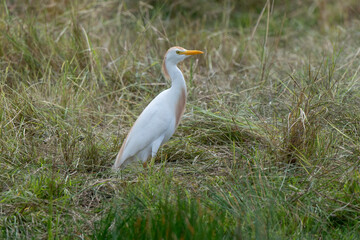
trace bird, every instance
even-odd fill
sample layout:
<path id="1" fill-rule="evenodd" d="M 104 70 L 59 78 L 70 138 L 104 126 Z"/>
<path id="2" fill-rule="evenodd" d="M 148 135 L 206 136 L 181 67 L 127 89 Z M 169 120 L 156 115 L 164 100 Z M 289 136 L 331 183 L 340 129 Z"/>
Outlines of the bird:
<path id="1" fill-rule="evenodd" d="M 165 78 L 171 80 L 171 87 L 163 91 L 159 94 L 150 102 L 137 119 L 128 133 L 116 157 L 113 169 L 116 170 L 120 168 L 124 168 L 130 163 L 137 160 L 142 162 L 145 169 L 146 162 L 150 157 L 154 158 L 159 148 L 171 138 L 178 126 L 185 109 L 187 93 L 186 83 L 183 75 L 177 64 L 190 56 L 204 53 L 203 51 L 195 50 L 187 50 L 179 46 L 175 46 L 168 49 L 164 57 L 162 65 L 162 72 Z"/>

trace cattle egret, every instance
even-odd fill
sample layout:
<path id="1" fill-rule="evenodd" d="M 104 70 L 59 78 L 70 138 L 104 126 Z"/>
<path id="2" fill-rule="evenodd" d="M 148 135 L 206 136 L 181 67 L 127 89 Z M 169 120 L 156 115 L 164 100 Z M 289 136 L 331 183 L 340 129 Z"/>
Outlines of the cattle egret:
<path id="1" fill-rule="evenodd" d="M 186 98 L 187 92 L 184 77 L 177 64 L 192 55 L 202 54 L 202 51 L 194 50 L 187 50 L 181 47 L 172 47 L 165 54 L 162 66 L 163 74 L 165 78 L 170 78 L 172 82 L 170 88 L 162 92 L 150 102 L 150 103 L 143 111 L 135 122 L 124 141 L 116 158 L 113 169 L 122 168 L 135 160 L 142 161 L 145 167 L 150 154 L 154 158 L 158 150 L 161 145 L 168 141 L 175 131 L 185 110 Z"/>

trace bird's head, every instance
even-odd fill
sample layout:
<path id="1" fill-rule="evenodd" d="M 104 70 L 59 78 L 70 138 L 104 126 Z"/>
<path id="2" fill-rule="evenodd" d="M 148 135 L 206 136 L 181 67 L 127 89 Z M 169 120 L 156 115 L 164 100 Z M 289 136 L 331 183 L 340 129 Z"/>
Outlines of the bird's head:
<path id="1" fill-rule="evenodd" d="M 187 50 L 181 47 L 173 47 L 169 49 L 165 55 L 165 60 L 170 63 L 176 64 L 182 61 L 188 57 L 192 55 L 200 54 L 204 53 L 202 51 L 194 50 Z"/>
<path id="2" fill-rule="evenodd" d="M 203 52 L 198 50 L 187 50 L 181 47 L 176 46 L 170 48 L 165 55 L 164 58 L 162 69 L 165 76 L 167 77 L 167 71 L 165 63 L 170 64 L 177 65 L 177 64 L 185 59 L 190 56 L 199 54 L 203 54 Z"/>

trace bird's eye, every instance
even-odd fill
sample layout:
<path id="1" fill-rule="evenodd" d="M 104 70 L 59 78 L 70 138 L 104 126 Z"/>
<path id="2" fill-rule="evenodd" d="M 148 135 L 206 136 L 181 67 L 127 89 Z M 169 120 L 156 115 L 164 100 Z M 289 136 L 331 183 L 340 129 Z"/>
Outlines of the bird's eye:
<path id="1" fill-rule="evenodd" d="M 176 53 L 179 54 L 182 52 L 178 50 L 177 49 Z"/>

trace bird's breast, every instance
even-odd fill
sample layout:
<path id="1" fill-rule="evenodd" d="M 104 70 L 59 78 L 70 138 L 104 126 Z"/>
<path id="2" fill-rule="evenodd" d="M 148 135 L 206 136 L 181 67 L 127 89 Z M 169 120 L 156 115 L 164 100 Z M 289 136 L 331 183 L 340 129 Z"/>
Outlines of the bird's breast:
<path id="1" fill-rule="evenodd" d="M 179 124 L 181 118 L 185 110 L 186 100 L 186 90 L 183 88 L 180 93 L 179 98 L 177 100 L 176 104 L 176 108 L 175 115 L 176 123 L 175 127 L 177 127 Z"/>

